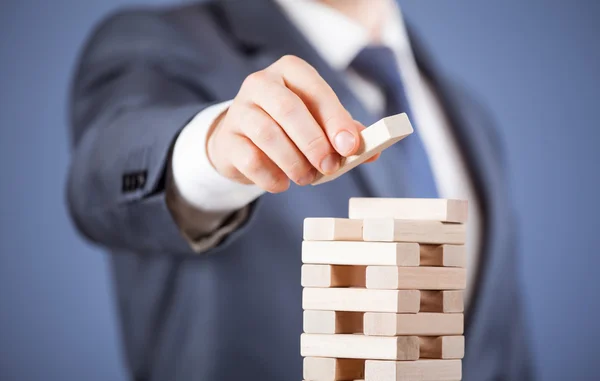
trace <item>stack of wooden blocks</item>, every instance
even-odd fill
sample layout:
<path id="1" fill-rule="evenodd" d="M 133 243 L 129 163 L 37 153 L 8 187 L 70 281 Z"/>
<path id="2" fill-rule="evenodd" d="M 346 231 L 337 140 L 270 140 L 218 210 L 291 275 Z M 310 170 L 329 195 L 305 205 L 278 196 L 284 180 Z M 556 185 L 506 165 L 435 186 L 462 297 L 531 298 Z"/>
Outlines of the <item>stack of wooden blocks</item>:
<path id="1" fill-rule="evenodd" d="M 467 202 L 462 200 L 426 199 L 352 198 L 349 203 L 349 218 L 307 218 L 304 222 L 304 240 L 302 245 L 303 331 L 301 338 L 301 354 L 304 358 L 303 371 L 305 381 L 363 380 L 368 381 L 432 381 L 436 380 L 457 381 L 462 379 L 462 360 L 464 353 L 463 291 L 466 286 L 466 254 L 465 249 L 467 210 Z"/>

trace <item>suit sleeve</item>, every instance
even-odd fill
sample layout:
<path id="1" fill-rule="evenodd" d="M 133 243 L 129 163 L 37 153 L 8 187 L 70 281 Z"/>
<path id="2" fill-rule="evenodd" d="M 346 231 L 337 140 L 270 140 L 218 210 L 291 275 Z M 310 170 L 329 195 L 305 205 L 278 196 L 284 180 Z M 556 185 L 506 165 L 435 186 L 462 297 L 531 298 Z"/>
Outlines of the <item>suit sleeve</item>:
<path id="1" fill-rule="evenodd" d="M 243 224 L 248 215 L 250 206 L 226 215 L 185 210 L 176 190 L 172 189 L 170 158 L 173 145 L 182 128 L 200 112 L 218 101 L 194 78 L 181 77 L 180 73 L 189 71 L 176 69 L 192 62 L 193 48 L 185 45 L 186 38 L 174 27 L 151 13 L 127 12 L 110 17 L 96 29 L 83 51 L 72 86 L 70 99 L 71 115 L 72 157 L 67 186 L 67 197 L 70 214 L 80 232 L 90 240 L 102 246 L 140 252 L 198 253 L 213 248 L 229 233 Z M 195 218 L 196 224 L 189 227 L 190 214 Z M 178 226 L 184 220 L 188 226 Z"/>

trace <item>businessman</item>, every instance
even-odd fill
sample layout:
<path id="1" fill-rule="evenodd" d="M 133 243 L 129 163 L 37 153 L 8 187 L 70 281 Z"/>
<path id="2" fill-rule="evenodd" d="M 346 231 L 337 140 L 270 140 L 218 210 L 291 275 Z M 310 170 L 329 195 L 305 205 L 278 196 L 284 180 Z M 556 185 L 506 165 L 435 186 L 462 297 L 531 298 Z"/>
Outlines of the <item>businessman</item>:
<path id="1" fill-rule="evenodd" d="M 517 244 L 513 206 L 508 196 L 502 151 L 491 120 L 468 92 L 449 81 L 426 55 L 393 0 L 219 0 L 163 9 L 132 9 L 109 16 L 94 32 L 81 55 L 71 94 L 73 155 L 68 182 L 68 198 L 71 215 L 81 233 L 110 252 L 128 369 L 134 381 L 193 380 L 301 380 L 303 369 L 298 347 L 302 324 L 300 275 L 302 222 L 305 217 L 345 217 L 349 197 L 435 197 L 468 199 L 470 205 L 465 329 L 466 353 L 463 364 L 464 380 L 534 380 L 516 268 Z M 383 116 L 407 112 L 416 132 L 337 180 L 314 187 L 309 185 L 318 173 L 334 173 L 343 158 L 357 151 L 360 131 Z"/>

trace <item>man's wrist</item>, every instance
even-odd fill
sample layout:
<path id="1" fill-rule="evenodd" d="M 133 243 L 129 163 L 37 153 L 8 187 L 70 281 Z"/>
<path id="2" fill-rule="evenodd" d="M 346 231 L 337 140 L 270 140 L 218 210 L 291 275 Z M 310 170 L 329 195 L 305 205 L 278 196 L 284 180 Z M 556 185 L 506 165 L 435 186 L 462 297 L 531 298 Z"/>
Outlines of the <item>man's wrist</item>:
<path id="1" fill-rule="evenodd" d="M 217 172 L 210 161 L 207 152 L 207 140 L 210 132 L 233 101 L 227 101 L 210 106 L 199 113 L 183 129 L 176 140 L 173 152 L 172 163 L 173 184 L 183 199 L 192 206 L 201 210 L 215 212 L 221 211 L 225 212 L 240 209 L 264 193 L 263 190 L 254 185 L 245 185 L 226 178 Z"/>

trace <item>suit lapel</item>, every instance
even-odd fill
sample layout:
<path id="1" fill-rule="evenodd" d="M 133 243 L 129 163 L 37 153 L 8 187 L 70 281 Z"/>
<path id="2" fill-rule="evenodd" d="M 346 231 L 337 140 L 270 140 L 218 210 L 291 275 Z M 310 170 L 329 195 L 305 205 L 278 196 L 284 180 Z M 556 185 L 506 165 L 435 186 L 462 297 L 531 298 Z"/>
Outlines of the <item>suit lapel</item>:
<path id="1" fill-rule="evenodd" d="M 504 262 L 508 256 L 514 238 L 511 229 L 512 214 L 501 160 L 493 131 L 493 122 L 482 112 L 481 108 L 466 92 L 462 91 L 454 84 L 448 83 L 420 43 L 413 29 L 409 27 L 409 35 L 417 63 L 421 70 L 434 86 L 449 119 L 453 134 L 464 158 L 481 208 L 482 237 L 476 278 L 469 308 L 465 312 L 465 325 L 467 333 L 474 320 L 476 313 L 483 301 L 481 295 L 488 291 L 489 285 L 497 281 L 497 277 L 502 275 L 500 269 L 504 267 Z"/>

